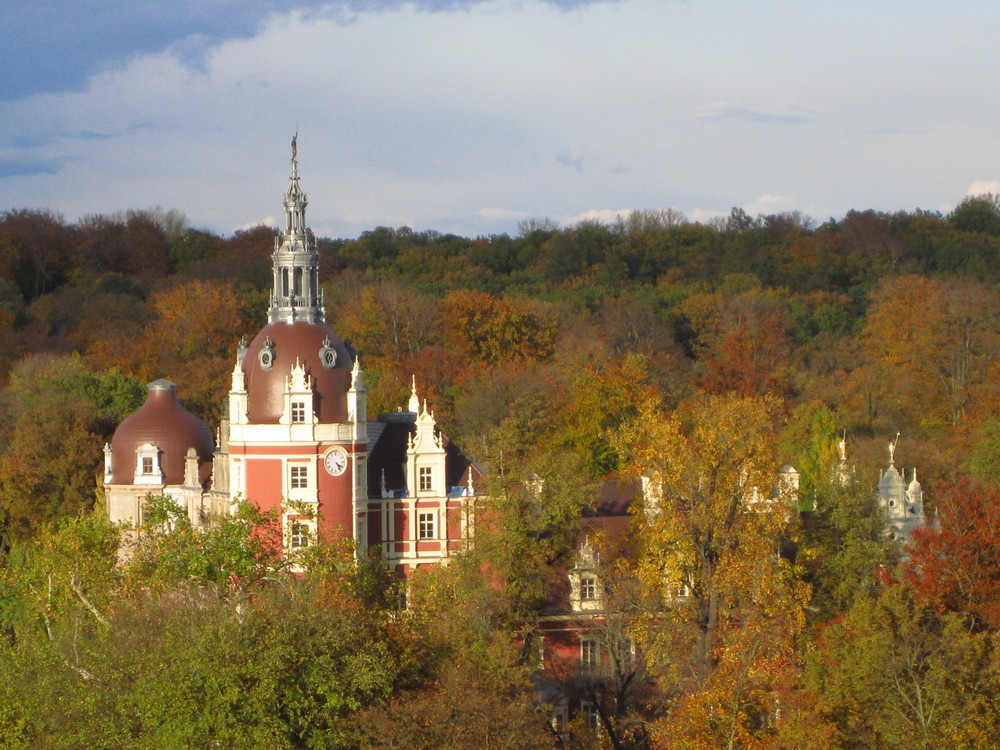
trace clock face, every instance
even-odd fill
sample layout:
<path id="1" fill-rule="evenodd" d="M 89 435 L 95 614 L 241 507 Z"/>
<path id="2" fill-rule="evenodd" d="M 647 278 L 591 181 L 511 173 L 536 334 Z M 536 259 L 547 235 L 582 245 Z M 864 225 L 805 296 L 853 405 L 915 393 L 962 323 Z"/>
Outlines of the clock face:
<path id="1" fill-rule="evenodd" d="M 331 475 L 336 476 L 343 474 L 347 467 L 348 461 L 347 454 L 342 450 L 338 448 L 333 448 L 325 456 L 324 461 L 324 465 L 326 469 Z"/>

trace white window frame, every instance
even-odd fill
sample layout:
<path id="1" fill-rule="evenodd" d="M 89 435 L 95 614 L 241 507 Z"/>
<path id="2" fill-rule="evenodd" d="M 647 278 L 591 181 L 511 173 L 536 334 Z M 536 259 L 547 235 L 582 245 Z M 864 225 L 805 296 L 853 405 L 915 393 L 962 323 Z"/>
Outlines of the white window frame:
<path id="1" fill-rule="evenodd" d="M 152 443 L 145 443 L 136 448 L 136 455 L 135 472 L 133 480 L 134 484 L 153 485 L 162 484 L 163 480 L 162 467 L 160 460 L 160 449 Z M 151 461 L 151 466 L 146 460 Z"/>
<path id="2" fill-rule="evenodd" d="M 306 405 L 304 401 L 292 400 L 290 408 L 291 412 L 290 419 L 291 423 L 296 424 L 306 423 Z"/>
<path id="3" fill-rule="evenodd" d="M 422 466 L 418 468 L 418 483 L 419 491 L 424 492 L 433 491 L 433 468 L 428 466 Z"/>
<path id="4" fill-rule="evenodd" d="M 289 468 L 289 485 L 290 489 L 309 489 L 308 465 L 304 464 L 291 464 Z"/>
<path id="5" fill-rule="evenodd" d="M 596 601 L 598 598 L 598 584 L 596 576 L 590 575 L 585 575 L 580 577 L 580 597 L 581 601 Z"/>
<path id="6" fill-rule="evenodd" d="M 584 720 L 585 727 L 593 731 L 599 731 L 601 726 L 600 721 L 600 715 L 596 705 L 592 702 L 588 701 L 581 701 L 580 708 L 581 714 Z"/>
<path id="7" fill-rule="evenodd" d="M 311 545 L 312 531 L 311 524 L 301 520 L 296 519 L 289 522 L 288 548 L 293 550 L 307 548 Z"/>
<path id="8" fill-rule="evenodd" d="M 432 511 L 418 511 L 417 517 L 418 525 L 418 540 L 429 540 L 437 538 L 437 531 L 436 514 Z"/>

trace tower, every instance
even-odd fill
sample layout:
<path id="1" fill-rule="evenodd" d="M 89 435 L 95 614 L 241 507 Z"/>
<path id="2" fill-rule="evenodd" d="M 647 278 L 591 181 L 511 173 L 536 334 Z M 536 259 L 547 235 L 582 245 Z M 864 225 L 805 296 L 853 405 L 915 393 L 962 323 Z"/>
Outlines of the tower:
<path id="1" fill-rule="evenodd" d="M 877 497 L 886 517 L 889 536 L 901 545 L 909 542 L 914 528 L 926 525 L 926 517 L 924 513 L 922 488 L 916 477 L 916 468 L 913 469 L 912 479 L 908 484 L 903 476 L 896 468 L 894 462 L 895 442 L 888 443 L 889 465 L 879 478 Z"/>
<path id="2" fill-rule="evenodd" d="M 229 415 L 220 432 L 221 451 L 217 458 L 216 478 L 226 477 L 229 486 L 215 488 L 250 501 L 262 509 L 281 512 L 287 548 L 307 546 L 312 537 L 357 539 L 360 549 L 366 548 L 367 452 L 367 416 L 363 374 L 352 353 L 326 323 L 319 281 L 319 255 L 306 222 L 307 198 L 300 185 L 295 142 L 293 138 L 289 184 L 283 196 L 285 228 L 275 241 L 268 324 L 248 343 L 238 347 L 229 396 Z M 218 471 L 221 462 L 228 470 Z"/>
<path id="3" fill-rule="evenodd" d="M 357 358 L 326 323 L 316 244 L 306 222 L 307 198 L 300 184 L 294 138 L 289 182 L 282 199 L 286 224 L 274 243 L 268 322 L 248 343 L 244 338 L 237 347 L 228 396 L 228 415 L 221 421 L 215 441 L 206 424 L 180 406 L 172 382 L 152 382 L 146 405 L 123 422 L 105 452 L 105 485 L 113 520 L 141 526 L 145 494 L 165 494 L 186 510 L 194 526 L 231 511 L 235 500 L 246 500 L 281 517 L 286 551 L 308 546 L 317 538 L 354 540 L 360 553 L 375 545 L 402 578 L 424 565 L 442 563 L 471 543 L 482 474 L 440 430 L 432 413 L 418 397 L 415 379 L 407 409 L 368 420 L 365 378 Z"/>

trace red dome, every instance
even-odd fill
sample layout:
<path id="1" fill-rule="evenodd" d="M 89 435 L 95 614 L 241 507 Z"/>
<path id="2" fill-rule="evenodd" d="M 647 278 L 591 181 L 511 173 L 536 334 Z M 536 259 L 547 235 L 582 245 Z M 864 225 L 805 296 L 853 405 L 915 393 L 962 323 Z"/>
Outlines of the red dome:
<path id="1" fill-rule="evenodd" d="M 147 399 L 140 409 L 125 419 L 116 430 L 111 441 L 113 468 L 111 484 L 132 484 L 135 476 L 137 448 L 148 442 L 160 449 L 160 465 L 166 485 L 183 485 L 186 452 L 192 447 L 196 449 L 199 460 L 199 477 L 203 485 L 211 478 L 213 453 L 215 448 L 212 432 L 204 422 L 182 406 L 177 398 L 175 384 L 162 379 L 149 383 Z"/>
<path id="2" fill-rule="evenodd" d="M 249 345 L 243 360 L 248 396 L 248 415 L 250 423 L 278 423 L 282 414 L 287 380 L 297 360 L 311 377 L 314 394 L 314 406 L 320 423 L 347 422 L 347 392 L 351 383 L 352 358 L 346 347 L 326 323 L 297 321 L 292 323 L 279 322 L 270 324 L 263 328 Z M 269 368 L 262 364 L 261 351 L 269 340 L 272 357 Z M 333 365 L 325 368 L 320 356 L 327 349 L 335 353 Z"/>

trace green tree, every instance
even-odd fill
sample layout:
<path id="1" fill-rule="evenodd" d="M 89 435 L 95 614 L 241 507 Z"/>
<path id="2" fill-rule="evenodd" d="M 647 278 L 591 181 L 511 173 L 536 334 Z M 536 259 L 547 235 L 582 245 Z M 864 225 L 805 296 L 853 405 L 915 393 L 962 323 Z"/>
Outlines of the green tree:
<path id="1" fill-rule="evenodd" d="M 842 747 L 920 748 L 991 747 L 1000 742 L 997 700 L 997 645 L 994 635 L 972 632 L 963 616 L 955 614 L 940 615 L 921 604 L 910 587 L 895 584 L 878 597 L 860 596 L 843 620 L 827 626 L 807 658 L 810 686 L 817 694 L 821 714 L 836 723 Z"/>
<path id="2" fill-rule="evenodd" d="M 114 425 L 139 405 L 144 391 L 135 380 L 113 371 L 95 375 L 79 356 L 34 355 L 20 362 L 12 371 L 10 382 L 3 395 L 3 403 L 12 429 L 7 434 L 0 455 L 0 508 L 4 536 L 24 538 L 46 521 L 88 510 L 93 506 L 101 443 L 109 438 Z"/>

